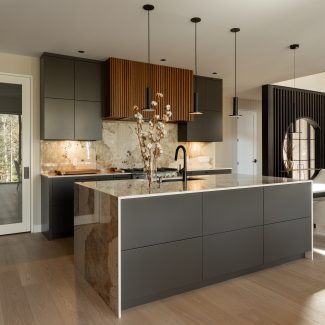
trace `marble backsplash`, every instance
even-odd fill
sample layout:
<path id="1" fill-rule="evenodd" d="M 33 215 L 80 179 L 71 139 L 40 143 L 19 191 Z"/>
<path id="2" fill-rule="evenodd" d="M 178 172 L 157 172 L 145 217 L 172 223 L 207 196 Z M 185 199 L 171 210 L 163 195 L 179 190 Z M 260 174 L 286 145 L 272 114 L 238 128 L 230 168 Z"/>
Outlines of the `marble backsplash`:
<path id="1" fill-rule="evenodd" d="M 137 137 L 135 131 L 135 122 L 103 121 L 103 139 L 100 141 L 41 141 L 41 172 L 46 172 L 58 169 L 86 168 L 97 169 L 106 169 L 111 167 L 122 168 L 142 168 L 143 165 Z M 158 167 L 178 167 L 182 160 L 174 162 L 175 149 L 178 145 L 182 144 L 186 146 L 189 159 L 189 168 L 210 168 L 215 166 L 215 143 L 183 143 L 177 142 L 177 124 L 170 123 L 166 125 L 167 135 L 161 142 L 164 151 L 158 162 Z"/>

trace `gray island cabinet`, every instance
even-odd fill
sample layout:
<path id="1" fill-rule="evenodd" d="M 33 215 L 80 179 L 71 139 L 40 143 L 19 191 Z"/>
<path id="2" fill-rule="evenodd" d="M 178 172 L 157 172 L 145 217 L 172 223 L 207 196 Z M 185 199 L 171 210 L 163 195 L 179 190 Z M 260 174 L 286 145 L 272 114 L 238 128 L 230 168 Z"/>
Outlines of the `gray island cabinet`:
<path id="1" fill-rule="evenodd" d="M 149 194 L 146 180 L 127 180 L 112 182 L 92 182 L 75 184 L 75 266 L 116 314 L 119 318 L 123 309 L 248 273 L 306 256 L 312 258 L 312 205 L 311 182 L 268 177 L 257 178 L 252 176 L 231 174 L 207 176 L 203 179 L 188 182 L 186 188 L 182 182 L 173 182 L 156 185 Z"/>

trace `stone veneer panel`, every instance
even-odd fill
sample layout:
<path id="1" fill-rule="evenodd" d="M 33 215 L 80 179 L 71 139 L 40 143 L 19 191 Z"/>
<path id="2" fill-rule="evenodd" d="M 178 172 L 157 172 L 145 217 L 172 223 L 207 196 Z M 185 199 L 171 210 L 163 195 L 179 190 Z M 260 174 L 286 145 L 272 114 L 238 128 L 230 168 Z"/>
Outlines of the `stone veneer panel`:
<path id="1" fill-rule="evenodd" d="M 118 316 L 118 199 L 107 194 L 103 193 L 95 192 L 91 189 L 76 185 L 75 186 L 74 251 L 75 267 L 93 287 L 114 312 Z"/>
<path id="2" fill-rule="evenodd" d="M 103 140 L 99 141 L 42 141 L 41 148 L 41 168 L 42 172 L 58 169 L 85 168 L 91 168 L 104 169 L 112 167 L 123 168 L 142 168 L 143 165 L 137 137 L 135 131 L 135 122 L 103 121 Z M 187 148 L 190 157 L 189 168 L 193 163 L 195 168 L 209 168 L 215 166 L 215 143 L 201 143 L 196 145 L 193 151 L 193 145 L 177 142 L 178 125 L 174 123 L 169 123 L 165 126 L 168 132 L 166 138 L 162 140 L 163 154 L 158 162 L 158 166 L 167 167 L 178 167 L 179 162 L 174 162 L 174 155 L 176 147 L 180 144 L 184 144 Z M 203 163 L 197 160 L 197 156 L 207 156 L 209 160 Z"/>

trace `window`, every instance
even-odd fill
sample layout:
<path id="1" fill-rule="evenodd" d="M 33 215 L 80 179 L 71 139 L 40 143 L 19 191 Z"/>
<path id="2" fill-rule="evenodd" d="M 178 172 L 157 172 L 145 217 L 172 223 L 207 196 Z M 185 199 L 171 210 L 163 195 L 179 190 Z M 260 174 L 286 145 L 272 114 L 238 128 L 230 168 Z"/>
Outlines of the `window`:
<path id="1" fill-rule="evenodd" d="M 283 145 L 283 158 L 284 168 L 289 177 L 296 179 L 311 179 L 316 171 L 316 139 L 317 127 L 314 122 L 308 119 L 302 118 L 295 121 L 295 129 L 292 124 L 286 134 Z"/>

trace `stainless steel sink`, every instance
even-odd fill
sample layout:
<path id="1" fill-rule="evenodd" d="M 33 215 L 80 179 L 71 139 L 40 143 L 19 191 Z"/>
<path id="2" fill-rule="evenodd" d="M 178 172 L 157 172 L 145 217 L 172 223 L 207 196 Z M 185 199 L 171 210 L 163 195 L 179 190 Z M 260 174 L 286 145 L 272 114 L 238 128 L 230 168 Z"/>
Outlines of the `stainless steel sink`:
<path id="1" fill-rule="evenodd" d="M 162 178 L 161 181 L 162 183 L 167 182 L 181 182 L 183 181 L 182 177 L 177 177 L 173 178 Z M 205 180 L 205 178 L 199 177 L 189 177 L 188 176 L 187 181 L 204 180 Z"/>

